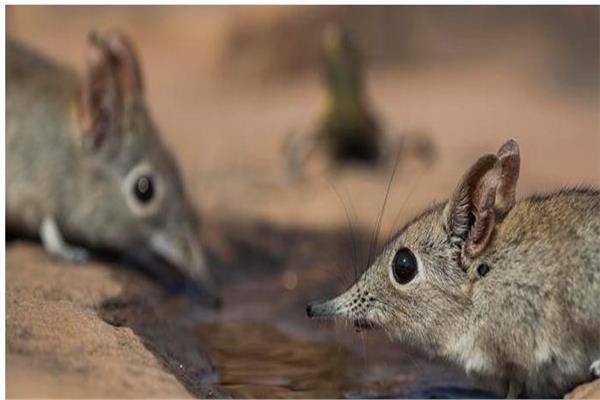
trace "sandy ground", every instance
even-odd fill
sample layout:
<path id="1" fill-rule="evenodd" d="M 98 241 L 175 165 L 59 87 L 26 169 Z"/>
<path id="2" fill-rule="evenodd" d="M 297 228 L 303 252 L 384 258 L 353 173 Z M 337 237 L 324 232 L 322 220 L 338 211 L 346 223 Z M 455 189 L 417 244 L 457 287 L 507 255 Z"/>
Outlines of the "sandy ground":
<path id="1" fill-rule="evenodd" d="M 13 245 L 7 255 L 6 321 L 7 375 L 7 397 L 86 397 L 92 394 L 102 397 L 120 397 L 126 394 L 132 397 L 188 397 L 188 392 L 173 376 L 165 372 L 157 359 L 147 351 L 142 342 L 131 329 L 111 326 L 98 317 L 97 309 L 102 302 L 120 292 L 122 287 L 103 266 L 92 264 L 82 267 L 70 265 L 62 265 L 51 260 L 37 246 Z"/>
<path id="2" fill-rule="evenodd" d="M 336 282 L 349 271 L 353 252 L 347 229 L 348 220 L 365 239 L 370 235 L 381 207 L 391 170 L 391 163 L 374 170 L 359 168 L 329 170 L 319 158 L 310 163 L 308 178 L 294 183 L 285 182 L 281 147 L 289 132 L 308 133 L 318 113 L 322 94 L 317 74 L 309 72 L 270 85 L 261 80 L 244 82 L 220 78 L 213 60 L 222 56 L 223 38 L 234 17 L 220 8 L 208 8 L 199 20 L 185 13 L 174 13 L 168 23 L 151 13 L 118 13 L 106 11 L 86 14 L 30 8 L 10 11 L 9 30 L 42 50 L 80 69 L 83 39 L 89 27 L 126 26 L 140 48 L 151 110 L 165 138 L 180 162 L 188 188 L 205 221 L 202 236 L 224 288 L 225 306 L 220 314 L 197 310 L 182 299 L 173 299 L 133 272 L 100 263 L 70 265 L 49 258 L 37 244 L 15 242 L 7 245 L 6 280 L 7 396 L 12 397 L 134 397 L 245 396 L 275 397 L 402 393 L 404 386 L 424 387 L 468 380 L 452 367 L 429 362 L 371 332 L 360 342 L 339 328 L 312 325 L 303 320 L 303 304 L 334 291 Z M 374 66 L 368 73 L 368 94 L 392 144 L 402 136 L 416 132 L 429 136 L 437 151 L 433 164 L 426 164 L 406 153 L 400 161 L 383 220 L 380 240 L 425 206 L 447 197 L 465 168 L 481 154 L 494 151 L 510 136 L 519 140 L 523 160 L 518 196 L 580 184 L 600 185 L 600 95 L 581 93 L 555 85 L 543 73 L 543 47 L 534 38 L 517 47 L 467 62 L 415 67 Z M 60 17 L 67 21 L 59 34 L 53 27 Z M 357 355 L 364 344 L 373 344 L 365 357 Z M 203 25 L 203 31 L 190 35 L 193 24 Z M 597 396 L 597 392 L 575 392 L 583 396 Z M 398 364 L 387 373 L 378 370 Z M 362 383 L 348 384 L 359 376 Z"/>

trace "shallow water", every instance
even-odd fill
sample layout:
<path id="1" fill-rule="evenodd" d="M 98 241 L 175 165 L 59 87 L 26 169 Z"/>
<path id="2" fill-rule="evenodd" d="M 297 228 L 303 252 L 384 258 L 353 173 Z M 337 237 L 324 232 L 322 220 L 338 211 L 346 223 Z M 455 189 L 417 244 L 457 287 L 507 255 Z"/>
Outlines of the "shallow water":
<path id="1" fill-rule="evenodd" d="M 231 225 L 221 222 L 205 240 L 222 283 L 224 306 L 217 312 L 201 308 L 184 299 L 168 296 L 152 285 L 140 284 L 140 280 L 130 281 L 123 295 L 104 304 L 101 310 L 102 317 L 111 324 L 131 327 L 174 375 L 194 394 L 200 396 L 259 398 L 345 398 L 390 397 L 452 398 L 489 397 L 492 393 L 480 391 L 457 369 L 440 361 L 429 361 L 413 350 L 392 342 L 381 332 L 371 331 L 356 333 L 352 327 L 340 324 L 309 321 L 305 315 L 305 307 L 308 302 L 333 295 L 352 281 L 355 271 L 337 267 L 351 239 L 343 232 L 304 231 L 299 229 L 279 229 L 265 224 Z"/>
<path id="2" fill-rule="evenodd" d="M 232 322 L 202 323 L 196 325 L 198 336 L 218 373 L 215 383 L 217 390 L 235 397 L 254 398 L 359 398 L 392 397 L 447 398 L 482 398 L 493 397 L 492 393 L 479 389 L 471 384 L 462 374 L 451 366 L 427 361 L 409 349 L 388 342 L 386 338 L 376 332 L 358 334 L 347 328 L 320 327 L 315 329 L 329 331 L 320 339 L 314 339 L 301 330 L 289 333 L 265 322 Z"/>
<path id="3" fill-rule="evenodd" d="M 232 322 L 217 324 L 200 324 L 198 328 L 199 334 L 208 350 L 210 357 L 220 376 L 217 387 L 235 397 L 269 397 L 302 398 L 340 397 L 343 392 L 348 368 L 349 354 L 336 346 L 309 341 L 305 338 L 286 334 L 263 323 L 246 323 Z"/>

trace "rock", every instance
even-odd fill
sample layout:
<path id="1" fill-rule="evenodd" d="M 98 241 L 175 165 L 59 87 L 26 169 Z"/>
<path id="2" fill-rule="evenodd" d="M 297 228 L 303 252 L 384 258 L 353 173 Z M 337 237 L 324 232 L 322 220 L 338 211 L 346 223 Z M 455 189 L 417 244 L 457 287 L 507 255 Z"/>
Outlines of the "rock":
<path id="1" fill-rule="evenodd" d="M 178 352 L 169 352 L 170 346 L 158 337 L 148 337 L 135 331 L 138 326 L 115 323 L 102 317 L 106 307 L 126 289 L 127 279 L 118 278 L 124 274 L 135 280 L 145 280 L 133 272 L 113 271 L 109 266 L 95 262 L 78 265 L 70 265 L 50 258 L 39 245 L 15 243 L 6 247 L 6 397 L 138 397 L 188 398 L 202 395 L 210 397 L 210 389 L 197 387 L 190 391 L 190 384 L 169 369 L 169 363 L 190 369 L 190 365 L 176 359 Z M 136 312 L 144 318 L 149 305 L 138 299 L 136 305 L 129 304 L 128 312 Z M 207 359 L 195 360 L 198 365 L 195 372 L 211 370 Z M 156 329 L 157 336 L 165 330 Z M 153 322 L 165 322 L 156 317 Z"/>
<path id="2" fill-rule="evenodd" d="M 600 398 L 600 378 L 593 381 L 579 386 L 565 396 L 566 399 L 596 399 Z"/>

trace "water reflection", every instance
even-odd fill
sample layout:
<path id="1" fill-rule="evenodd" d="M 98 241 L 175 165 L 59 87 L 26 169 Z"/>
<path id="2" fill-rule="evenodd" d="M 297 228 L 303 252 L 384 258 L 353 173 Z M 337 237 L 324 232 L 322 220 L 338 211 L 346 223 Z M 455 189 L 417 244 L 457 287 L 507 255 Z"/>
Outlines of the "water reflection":
<path id="1" fill-rule="evenodd" d="M 350 327 L 343 324 L 317 323 L 307 320 L 304 309 L 308 301 L 328 296 L 340 289 L 340 271 L 335 264 L 350 245 L 347 236 L 340 232 L 304 231 L 297 229 L 278 229 L 264 225 L 230 225 L 222 222 L 208 227 L 213 236 L 205 238 L 215 263 L 222 263 L 220 278 L 223 284 L 224 306 L 220 313 L 200 308 L 186 300 L 161 293 L 157 286 L 127 276 L 126 290 L 117 298 L 105 302 L 100 311 L 105 321 L 113 325 L 131 327 L 144 343 L 185 386 L 193 394 L 200 397 L 286 398 L 463 397 L 489 397 L 490 393 L 478 391 L 458 369 L 438 361 L 431 361 L 398 343 L 391 343 L 382 332 L 371 331 L 358 334 Z M 369 241 L 357 241 L 366 247 Z"/>
<path id="2" fill-rule="evenodd" d="M 227 322 L 219 324 L 215 323 L 198 325 L 198 332 L 205 347 L 209 349 L 209 355 L 215 367 L 220 373 L 219 389 L 235 397 L 254 398 L 334 398 L 342 396 L 345 382 L 347 378 L 348 352 L 341 348 L 327 344 L 310 341 L 304 338 L 287 335 L 268 325 L 260 323 Z"/>

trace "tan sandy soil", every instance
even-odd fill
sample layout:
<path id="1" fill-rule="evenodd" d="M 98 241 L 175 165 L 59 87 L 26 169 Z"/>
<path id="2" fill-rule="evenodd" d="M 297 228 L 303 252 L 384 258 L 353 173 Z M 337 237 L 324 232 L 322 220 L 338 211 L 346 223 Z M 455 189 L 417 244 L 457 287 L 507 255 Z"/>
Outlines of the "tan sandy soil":
<path id="1" fill-rule="evenodd" d="M 6 319 L 7 377 L 7 397 L 86 397 L 92 394 L 102 397 L 120 397 L 126 395 L 130 397 L 189 397 L 188 392 L 173 376 L 167 373 L 130 328 L 111 326 L 98 317 L 98 306 L 104 299 L 114 296 L 122 290 L 122 285 L 105 266 L 92 263 L 83 267 L 56 263 L 47 257 L 38 246 L 22 245 L 12 245 L 7 256 Z"/>
<path id="2" fill-rule="evenodd" d="M 587 384 L 582 385 L 566 395 L 565 398 L 572 399 L 581 399 L 585 398 L 590 399 L 595 399 L 600 398 L 600 380 L 598 379 L 594 381 Z"/>

